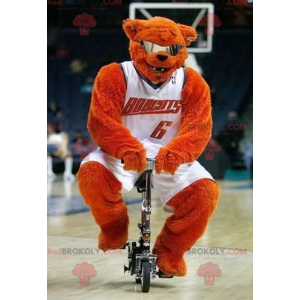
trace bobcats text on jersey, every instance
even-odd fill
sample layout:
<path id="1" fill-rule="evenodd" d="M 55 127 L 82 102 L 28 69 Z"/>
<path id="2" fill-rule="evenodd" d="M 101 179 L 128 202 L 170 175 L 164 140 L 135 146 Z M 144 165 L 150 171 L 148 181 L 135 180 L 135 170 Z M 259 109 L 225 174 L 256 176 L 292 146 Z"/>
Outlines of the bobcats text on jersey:
<path id="1" fill-rule="evenodd" d="M 181 101 L 179 100 L 159 100 L 140 98 L 136 98 L 130 97 L 130 98 L 123 109 L 122 114 L 124 116 L 128 115 L 149 114 L 171 114 L 169 113 L 176 114 L 180 109 L 181 105 Z"/>

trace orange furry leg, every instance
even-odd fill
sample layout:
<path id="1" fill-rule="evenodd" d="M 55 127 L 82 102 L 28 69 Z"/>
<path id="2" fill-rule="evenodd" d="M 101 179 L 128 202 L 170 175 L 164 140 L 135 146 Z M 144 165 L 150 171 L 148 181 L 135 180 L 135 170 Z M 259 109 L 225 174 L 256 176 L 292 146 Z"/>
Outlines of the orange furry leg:
<path id="1" fill-rule="evenodd" d="M 128 229 L 129 221 L 127 213 L 127 208 L 122 198 L 121 192 L 122 185 L 111 172 L 98 162 L 87 162 L 81 166 L 77 176 L 79 189 L 87 205 L 91 207 L 91 212 L 96 222 L 100 226 L 101 230 L 99 236 L 98 247 L 104 251 L 111 249 L 117 249 L 123 246 L 126 242 L 128 238 Z"/>
<path id="2" fill-rule="evenodd" d="M 218 200 L 220 193 L 219 187 L 217 183 L 209 179 L 203 179 L 195 182 L 177 194 L 168 202 L 168 206 L 172 206 L 174 209 L 174 214 L 167 219 L 161 232 L 157 238 L 152 252 L 158 255 L 157 264 L 160 270 L 167 274 L 177 276 L 183 276 L 186 274 L 187 270 L 186 264 L 183 258 L 184 253 L 192 247 L 195 243 L 204 233 L 212 213 L 216 209 Z"/>

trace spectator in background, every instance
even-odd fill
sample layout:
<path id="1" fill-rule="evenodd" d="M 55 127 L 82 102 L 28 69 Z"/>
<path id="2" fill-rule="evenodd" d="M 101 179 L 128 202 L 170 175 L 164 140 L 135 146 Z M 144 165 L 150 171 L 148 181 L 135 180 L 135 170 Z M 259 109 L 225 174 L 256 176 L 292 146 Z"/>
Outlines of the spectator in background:
<path id="1" fill-rule="evenodd" d="M 55 57 L 56 53 L 56 49 L 55 46 L 57 42 L 58 30 L 56 29 L 54 29 L 47 32 L 47 57 Z"/>
<path id="2" fill-rule="evenodd" d="M 253 166 L 253 141 L 248 141 L 245 145 L 244 157 L 244 161 L 246 166 L 248 170 L 252 170 Z"/>
<path id="3" fill-rule="evenodd" d="M 85 83 L 81 86 L 80 91 L 82 93 L 86 93 L 90 94 L 92 91 L 94 82 L 94 78 L 92 77 L 87 77 Z"/>
<path id="4" fill-rule="evenodd" d="M 80 73 L 86 70 L 88 66 L 86 61 L 83 59 L 75 59 L 71 62 L 70 66 L 71 72 L 74 73 Z"/>
<path id="5" fill-rule="evenodd" d="M 58 157 L 64 160 L 65 170 L 63 176 L 64 180 L 71 181 L 75 180 L 75 176 L 72 174 L 73 160 L 71 151 L 69 149 L 69 138 L 67 133 L 61 131 L 61 125 L 57 126 L 49 127 L 47 129 L 47 176 L 49 180 L 53 180 L 56 176 L 53 171 L 52 157 Z"/>
<path id="6" fill-rule="evenodd" d="M 227 124 L 225 130 L 219 133 L 218 140 L 220 144 L 225 150 L 227 154 L 230 158 L 230 167 L 232 168 L 234 167 L 234 163 L 240 160 L 240 156 L 239 145 L 244 135 L 244 131 L 240 129 L 237 129 L 240 127 L 241 123 L 238 118 L 238 116 L 237 112 L 233 111 L 232 111 L 228 113 L 228 119 Z M 235 126 L 237 124 L 240 126 Z"/>
<path id="7" fill-rule="evenodd" d="M 70 53 L 69 49 L 66 47 L 64 43 L 61 43 L 57 49 L 56 52 L 56 57 L 61 58 L 65 58 L 69 57 Z"/>
<path id="8" fill-rule="evenodd" d="M 235 10 L 233 12 L 233 17 L 234 15 L 233 21 L 233 25 L 239 27 L 244 27 L 248 25 L 248 20 L 246 14 L 245 5 L 237 5 L 236 7 L 235 5 Z"/>
<path id="9" fill-rule="evenodd" d="M 51 100 L 48 106 L 47 109 L 48 114 L 53 118 L 60 119 L 61 119 L 63 115 L 56 102 L 52 100 L 52 102 Z"/>
<path id="10" fill-rule="evenodd" d="M 74 138 L 72 139 L 71 143 L 74 144 L 79 140 L 85 138 L 87 138 L 81 133 L 83 132 L 79 129 L 77 129 L 74 134 Z"/>

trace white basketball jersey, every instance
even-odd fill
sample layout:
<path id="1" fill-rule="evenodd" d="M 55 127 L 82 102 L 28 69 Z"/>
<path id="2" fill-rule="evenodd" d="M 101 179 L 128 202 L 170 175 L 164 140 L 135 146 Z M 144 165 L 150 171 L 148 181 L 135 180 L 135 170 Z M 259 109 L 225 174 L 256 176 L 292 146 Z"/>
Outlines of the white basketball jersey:
<path id="1" fill-rule="evenodd" d="M 181 122 L 181 94 L 185 79 L 185 72 L 184 68 L 177 69 L 168 80 L 159 86 L 155 85 L 142 76 L 135 68 L 133 61 L 128 61 L 120 64 L 125 76 L 127 87 L 124 106 L 122 112 L 122 120 L 124 125 L 128 128 L 132 135 L 136 138 L 143 144 L 147 151 L 147 157 L 155 157 L 159 149 L 164 146 L 178 134 Z"/>

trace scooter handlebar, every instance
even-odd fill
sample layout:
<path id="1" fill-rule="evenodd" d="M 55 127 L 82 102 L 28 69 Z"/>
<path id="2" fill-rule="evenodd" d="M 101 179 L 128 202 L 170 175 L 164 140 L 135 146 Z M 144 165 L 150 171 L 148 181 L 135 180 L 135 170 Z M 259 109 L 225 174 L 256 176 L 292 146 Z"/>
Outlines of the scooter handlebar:
<path id="1" fill-rule="evenodd" d="M 148 158 L 146 159 L 147 161 L 147 170 L 153 170 L 155 167 L 155 162 L 156 158 Z M 124 160 L 122 159 L 121 158 L 121 163 L 124 164 Z"/>

